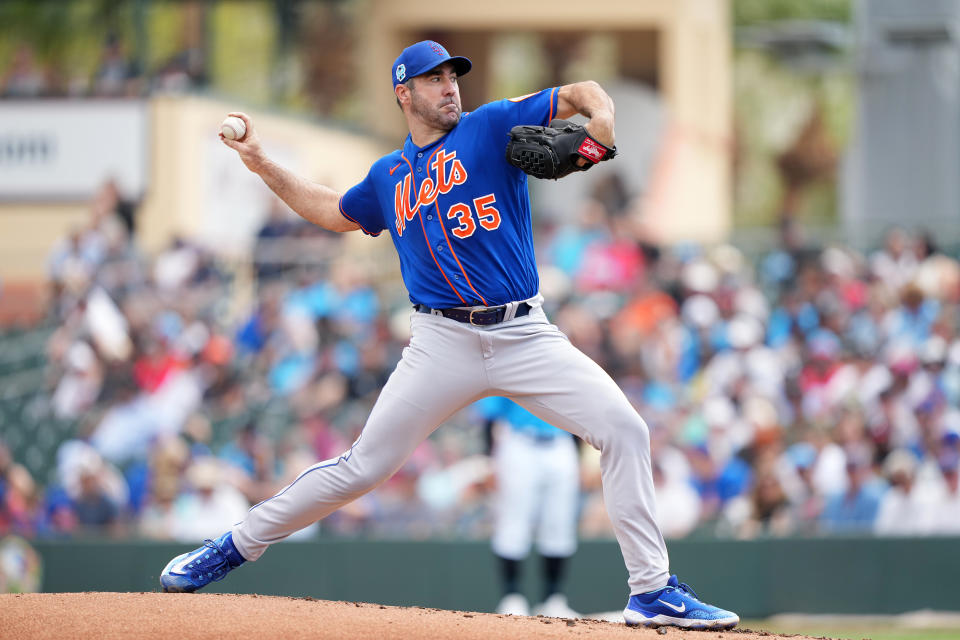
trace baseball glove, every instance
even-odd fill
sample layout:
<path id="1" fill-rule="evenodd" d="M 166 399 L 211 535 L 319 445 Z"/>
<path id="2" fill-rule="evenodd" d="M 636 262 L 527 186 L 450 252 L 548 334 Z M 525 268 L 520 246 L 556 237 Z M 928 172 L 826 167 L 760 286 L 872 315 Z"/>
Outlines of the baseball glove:
<path id="1" fill-rule="evenodd" d="M 616 154 L 616 147 L 610 148 L 592 138 L 583 126 L 562 119 L 553 119 L 548 127 L 523 125 L 513 127 L 510 132 L 510 139 L 506 148 L 506 159 L 510 163 L 535 178 L 556 179 L 564 177 L 575 171 L 586 171 L 596 163 L 613 158 Z M 577 161 L 580 157 L 587 161 L 582 166 L 578 166 Z"/>

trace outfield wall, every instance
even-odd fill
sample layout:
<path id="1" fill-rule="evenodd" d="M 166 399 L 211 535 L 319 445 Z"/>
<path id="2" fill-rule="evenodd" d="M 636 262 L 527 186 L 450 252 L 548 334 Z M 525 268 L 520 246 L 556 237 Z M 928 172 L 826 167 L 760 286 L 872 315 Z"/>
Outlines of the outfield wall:
<path id="1" fill-rule="evenodd" d="M 826 538 L 747 541 L 670 541 L 672 569 L 705 599 L 732 609 L 744 617 L 761 617 L 779 613 L 891 614 L 919 610 L 960 611 L 960 538 L 887 539 L 867 538 Z M 499 597 L 495 564 L 486 542 L 409 542 L 321 540 L 316 542 L 275 544 L 260 561 L 246 565 L 206 591 L 292 596 L 491 612 Z M 170 557 L 187 549 L 184 545 L 115 541 L 65 542 L 38 542 L 34 545 L 44 560 L 44 592 L 157 591 L 159 573 Z M 626 576 L 618 546 L 612 541 L 584 541 L 570 564 L 567 590 L 572 607 L 583 612 L 610 611 L 624 606 L 627 594 Z M 540 594 L 539 567 L 527 560 L 524 577 L 525 592 L 535 600 Z"/>

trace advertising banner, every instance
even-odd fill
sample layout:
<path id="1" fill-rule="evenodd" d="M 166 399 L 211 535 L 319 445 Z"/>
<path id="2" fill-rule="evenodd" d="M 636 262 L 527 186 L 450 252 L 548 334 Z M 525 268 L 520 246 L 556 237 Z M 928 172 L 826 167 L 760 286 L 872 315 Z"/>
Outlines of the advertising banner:
<path id="1" fill-rule="evenodd" d="M 146 187 L 149 154 L 148 143 L 147 102 L 139 100 L 50 100 L 24 101 L 0 101 L 0 201 L 79 201 L 89 199 L 107 179 L 115 179 L 123 195 L 133 198 L 141 196 Z"/>

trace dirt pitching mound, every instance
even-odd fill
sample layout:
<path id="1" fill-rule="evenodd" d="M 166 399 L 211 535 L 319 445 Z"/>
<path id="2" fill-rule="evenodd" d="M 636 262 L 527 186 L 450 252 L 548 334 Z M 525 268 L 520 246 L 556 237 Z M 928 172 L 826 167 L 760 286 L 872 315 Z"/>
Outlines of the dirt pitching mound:
<path id="1" fill-rule="evenodd" d="M 115 640 L 121 638 L 204 640 L 228 638 L 285 639 L 309 638 L 315 640 L 335 639 L 474 640 L 526 640 L 535 638 L 664 639 L 697 638 L 751 640 L 762 637 L 771 640 L 776 635 L 746 630 L 695 632 L 672 629 L 641 629 L 610 622 L 534 617 L 518 617 L 493 614 L 317 600 L 310 598 L 296 598 L 217 594 L 109 593 L 0 594 L 0 639 L 80 639 Z"/>

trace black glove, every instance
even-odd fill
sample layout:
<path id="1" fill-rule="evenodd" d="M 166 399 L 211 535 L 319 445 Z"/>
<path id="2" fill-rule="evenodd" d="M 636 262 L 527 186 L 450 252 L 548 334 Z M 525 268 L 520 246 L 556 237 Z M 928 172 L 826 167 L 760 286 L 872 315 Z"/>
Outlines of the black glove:
<path id="1" fill-rule="evenodd" d="M 585 171 L 598 162 L 616 157 L 616 147 L 609 148 L 591 137 L 583 126 L 562 119 L 555 119 L 546 127 L 540 126 L 520 125 L 512 128 L 506 150 L 507 161 L 533 177 L 540 178 L 556 179 L 564 177 L 575 171 Z M 580 157 L 587 161 L 582 166 L 578 166 L 577 161 Z"/>

